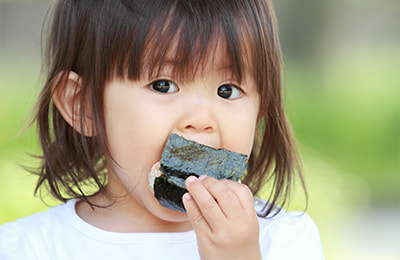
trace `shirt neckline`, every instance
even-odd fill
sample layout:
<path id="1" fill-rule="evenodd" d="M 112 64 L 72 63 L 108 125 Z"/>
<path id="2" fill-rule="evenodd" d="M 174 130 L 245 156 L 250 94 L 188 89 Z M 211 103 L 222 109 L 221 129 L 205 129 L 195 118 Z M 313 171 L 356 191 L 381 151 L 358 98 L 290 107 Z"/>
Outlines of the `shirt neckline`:
<path id="1" fill-rule="evenodd" d="M 176 243 L 190 243 L 196 241 L 194 230 L 190 230 L 185 232 L 175 232 L 145 233 L 125 233 L 115 232 L 103 230 L 88 223 L 79 217 L 76 211 L 75 206 L 78 200 L 79 199 L 73 199 L 65 203 L 63 209 L 61 216 L 64 219 L 65 223 L 69 223 L 75 231 L 93 239 L 100 240 L 109 243 L 169 243 L 167 244 Z"/>

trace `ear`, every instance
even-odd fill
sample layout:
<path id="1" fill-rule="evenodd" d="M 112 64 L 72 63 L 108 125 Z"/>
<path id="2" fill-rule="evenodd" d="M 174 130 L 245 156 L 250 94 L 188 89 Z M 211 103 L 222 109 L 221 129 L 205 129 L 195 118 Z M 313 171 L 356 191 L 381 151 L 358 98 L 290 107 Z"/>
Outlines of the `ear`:
<path id="1" fill-rule="evenodd" d="M 86 136 L 93 136 L 92 127 L 92 119 L 91 112 L 88 108 L 84 110 L 84 115 L 81 121 L 81 114 L 82 110 L 81 103 L 81 87 L 82 87 L 81 83 L 82 81 L 80 76 L 76 73 L 72 71 L 67 72 L 60 72 L 57 78 L 56 83 L 53 87 L 52 99 L 55 105 L 66 122 L 73 128 L 78 132 Z"/>

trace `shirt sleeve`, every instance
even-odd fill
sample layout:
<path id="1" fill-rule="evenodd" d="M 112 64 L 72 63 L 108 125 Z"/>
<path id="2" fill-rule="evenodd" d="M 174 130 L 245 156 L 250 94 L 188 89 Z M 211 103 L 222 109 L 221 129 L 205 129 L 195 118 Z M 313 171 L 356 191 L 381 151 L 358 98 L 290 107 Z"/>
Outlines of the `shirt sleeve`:
<path id="1" fill-rule="evenodd" d="M 15 259 L 19 260 L 20 259 L 26 259 L 26 256 L 24 252 L 26 252 L 26 248 L 24 248 L 26 245 L 24 233 L 22 228 L 18 222 L 9 222 L 0 226 L 0 259 L 8 260 Z"/>
<path id="2" fill-rule="evenodd" d="M 289 260 L 293 259 L 300 260 L 325 260 L 324 256 L 319 232 L 314 222 L 307 214 L 298 212 L 292 212 L 290 213 L 281 213 L 272 220 L 264 219 L 260 219 L 260 244 L 262 252 L 263 260 Z"/>

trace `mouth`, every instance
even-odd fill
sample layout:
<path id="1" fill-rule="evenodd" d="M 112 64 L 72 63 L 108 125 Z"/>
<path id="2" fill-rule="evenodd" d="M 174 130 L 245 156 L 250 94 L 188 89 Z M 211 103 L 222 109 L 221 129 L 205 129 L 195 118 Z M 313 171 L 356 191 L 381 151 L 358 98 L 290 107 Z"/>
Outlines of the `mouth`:
<path id="1" fill-rule="evenodd" d="M 149 183 L 148 187 L 152 192 L 154 195 L 154 183 L 156 178 L 161 176 L 162 172 L 160 170 L 160 162 L 156 162 L 152 167 L 148 177 Z"/>
<path id="2" fill-rule="evenodd" d="M 236 153 L 225 149 L 216 149 L 184 138 L 173 133 L 169 138 L 164 148 L 160 162 L 153 165 L 149 174 L 149 187 L 161 205 L 167 208 L 183 212 L 186 212 L 183 205 L 182 197 L 187 191 L 185 185 L 185 180 L 190 176 L 195 176 L 206 175 L 218 179 L 227 179 L 237 181 L 245 172 L 247 167 L 248 155 Z"/>

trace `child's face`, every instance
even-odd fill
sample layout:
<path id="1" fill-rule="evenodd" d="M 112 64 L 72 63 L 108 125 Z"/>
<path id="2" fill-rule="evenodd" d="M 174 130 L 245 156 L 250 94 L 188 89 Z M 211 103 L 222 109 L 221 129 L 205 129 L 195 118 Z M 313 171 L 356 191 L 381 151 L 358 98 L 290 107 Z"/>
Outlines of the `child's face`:
<path id="1" fill-rule="evenodd" d="M 160 206 L 148 187 L 148 174 L 153 164 L 160 160 L 163 148 L 170 134 L 176 133 L 184 137 L 215 148 L 224 148 L 232 151 L 249 155 L 252 149 L 253 142 L 259 109 L 259 98 L 254 79 L 247 72 L 241 85 L 236 82 L 226 65 L 222 61 L 221 57 L 216 57 L 213 62 L 208 62 L 202 74 L 196 75 L 192 81 L 183 83 L 171 76 L 171 67 L 167 65 L 163 67 L 159 76 L 155 78 L 144 78 L 138 81 L 132 81 L 125 79 L 115 79 L 106 86 L 105 93 L 105 109 L 106 129 L 110 152 L 115 162 L 109 178 L 109 188 L 113 193 L 129 192 L 133 201 L 157 217 L 169 221 L 182 221 L 187 220 L 186 214 L 166 209 Z"/>

